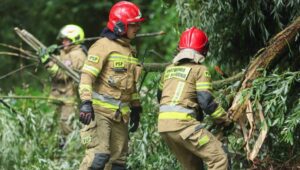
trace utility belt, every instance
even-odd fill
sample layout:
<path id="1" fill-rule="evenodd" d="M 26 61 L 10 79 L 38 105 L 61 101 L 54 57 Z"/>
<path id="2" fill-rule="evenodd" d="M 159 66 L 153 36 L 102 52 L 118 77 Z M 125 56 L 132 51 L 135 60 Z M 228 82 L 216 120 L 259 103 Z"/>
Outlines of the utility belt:
<path id="1" fill-rule="evenodd" d="M 113 97 L 109 96 L 103 95 L 93 92 L 93 104 L 104 108 L 109 109 L 115 112 L 115 118 L 117 118 L 121 115 L 123 116 L 127 116 L 127 115 L 130 111 L 129 102 L 123 102 L 120 100 L 114 99 Z"/>
<path id="2" fill-rule="evenodd" d="M 162 120 L 163 119 L 169 119 L 186 120 L 191 120 L 195 119 L 196 121 L 196 114 L 195 110 L 191 109 L 188 109 L 184 107 L 177 105 L 161 105 L 159 109 L 159 115 L 158 119 Z"/>

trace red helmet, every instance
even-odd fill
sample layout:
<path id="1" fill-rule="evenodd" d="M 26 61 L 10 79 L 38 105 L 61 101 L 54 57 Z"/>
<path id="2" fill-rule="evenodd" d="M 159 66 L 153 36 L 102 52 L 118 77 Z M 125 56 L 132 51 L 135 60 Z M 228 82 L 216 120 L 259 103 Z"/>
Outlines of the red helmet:
<path id="1" fill-rule="evenodd" d="M 206 55 L 206 54 L 208 50 L 208 38 L 206 34 L 202 30 L 195 28 L 197 27 L 193 27 L 189 29 L 188 29 L 182 33 L 179 43 L 179 48 L 180 50 L 188 48 L 193 49 L 204 55 Z"/>
<path id="2" fill-rule="evenodd" d="M 107 27 L 113 32 L 118 35 L 124 35 L 127 31 L 127 27 L 129 23 L 141 22 L 144 21 L 144 18 L 142 18 L 142 15 L 138 6 L 131 2 L 125 1 L 121 1 L 117 3 L 111 8 L 109 15 L 109 20 L 107 24 Z"/>

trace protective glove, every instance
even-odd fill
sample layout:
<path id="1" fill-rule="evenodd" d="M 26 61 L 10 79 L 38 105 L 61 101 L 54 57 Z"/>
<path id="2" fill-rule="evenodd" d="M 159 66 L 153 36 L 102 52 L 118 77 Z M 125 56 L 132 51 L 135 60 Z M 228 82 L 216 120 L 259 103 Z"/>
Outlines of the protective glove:
<path id="1" fill-rule="evenodd" d="M 47 48 L 48 53 L 51 54 L 56 53 L 58 49 L 58 45 L 56 44 L 52 44 L 54 45 L 51 45 L 48 47 Z"/>
<path id="2" fill-rule="evenodd" d="M 58 46 L 55 44 L 52 45 L 46 48 L 41 48 L 37 51 L 37 55 L 39 56 L 42 63 L 45 64 L 48 62 L 49 62 L 50 56 L 51 54 L 56 53 L 57 49 L 58 51 Z"/>
<path id="3" fill-rule="evenodd" d="M 131 132 L 135 132 L 137 129 L 139 125 L 140 117 L 140 113 L 142 113 L 142 107 L 140 106 L 133 106 L 135 107 L 131 107 L 130 121 L 129 124 L 130 122 L 130 127 L 129 131 Z"/>
<path id="4" fill-rule="evenodd" d="M 50 56 L 46 48 L 40 48 L 37 52 L 37 54 L 40 58 L 41 63 L 46 64 L 48 61 L 49 63 Z"/>
<path id="5" fill-rule="evenodd" d="M 91 121 L 95 119 L 94 111 L 92 105 L 92 101 L 86 100 L 88 101 L 83 101 L 80 106 L 80 119 L 79 119 L 83 124 L 88 125 Z"/>

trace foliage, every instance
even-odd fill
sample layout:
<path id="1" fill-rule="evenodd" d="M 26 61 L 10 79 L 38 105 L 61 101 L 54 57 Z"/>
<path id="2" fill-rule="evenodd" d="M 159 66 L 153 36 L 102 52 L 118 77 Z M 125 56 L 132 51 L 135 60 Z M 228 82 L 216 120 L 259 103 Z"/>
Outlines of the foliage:
<path id="1" fill-rule="evenodd" d="M 1 103 L 0 108 L 1 113 L 0 122 L 0 134 L 1 139 L 0 144 L 1 149 L 0 162 L 0 169 L 49 169 L 53 170 L 68 169 L 70 170 L 78 168 L 83 152 L 82 148 L 79 144 L 79 131 L 78 120 L 74 121 L 73 127 L 76 129 L 70 134 L 67 140 L 67 145 L 64 151 L 58 148 L 59 142 L 58 116 L 55 112 L 55 108 L 48 103 L 47 100 L 19 100 L 9 99 L 4 101 L 17 111 L 15 112 L 5 107 Z M 30 88 L 26 89 L 17 89 L 15 94 L 9 94 L 12 95 L 38 95 L 42 97 L 43 93 Z"/>
<path id="2" fill-rule="evenodd" d="M 300 144 L 299 139 L 300 137 L 298 131 L 300 127 L 300 112 L 299 108 L 300 104 L 299 96 L 300 72 L 288 72 L 280 73 L 275 70 L 272 74 L 268 74 L 265 72 L 263 76 L 255 80 L 252 87 L 244 91 L 244 93 L 250 94 L 251 98 L 252 106 L 254 109 L 254 119 L 259 119 L 257 102 L 261 104 L 263 109 L 263 113 L 269 129 L 267 138 L 258 156 L 258 160 L 256 160 L 257 166 L 264 169 L 272 166 L 275 167 L 283 167 L 287 166 L 298 158 L 299 159 L 299 148 Z M 246 156 L 244 153 L 243 147 L 244 143 L 242 134 L 237 131 L 228 137 L 229 141 L 229 147 L 231 152 L 234 153 L 232 158 L 233 166 L 238 169 L 243 168 L 248 168 L 252 164 L 247 163 Z M 256 128 L 249 145 L 253 146 L 255 139 L 262 127 L 261 122 L 257 121 Z M 218 94 L 220 98 L 226 99 L 224 94 Z M 242 167 L 240 163 L 235 161 L 237 158 L 243 162 Z"/>
<path id="3" fill-rule="evenodd" d="M 266 45 L 266 43 L 270 37 L 282 30 L 287 24 L 300 15 L 300 1 L 298 0 L 291 1 L 275 0 L 257 0 L 253 1 L 241 0 L 224 1 L 220 0 L 215 1 L 189 0 L 176 0 L 176 7 L 178 12 L 179 12 L 181 24 L 186 27 L 197 26 L 203 29 L 208 34 L 210 42 L 210 53 L 208 59 L 211 66 L 219 65 L 227 72 L 238 72 L 247 66 L 252 56 L 261 48 Z M 292 56 L 297 57 L 298 55 L 294 55 Z M 298 53 L 299 54 L 299 49 L 297 49 Z"/>
<path id="4" fill-rule="evenodd" d="M 287 72 L 280 75 L 279 76 L 276 72 L 267 77 L 260 78 L 254 81 L 251 89 L 250 94 L 252 94 L 252 99 L 261 103 L 264 109 L 263 110 L 268 125 L 270 130 L 269 133 L 267 147 L 268 151 L 262 151 L 262 152 L 271 154 L 269 156 L 273 159 L 280 160 L 283 162 L 288 160 L 295 153 L 299 152 L 299 147 L 294 148 L 293 146 L 300 146 L 299 139 L 300 137 L 298 133 L 295 133 L 298 128 L 300 124 L 299 95 L 300 72 Z M 279 151 L 285 148 L 288 152 L 283 153 Z M 295 97 L 290 95 L 297 93 Z"/>

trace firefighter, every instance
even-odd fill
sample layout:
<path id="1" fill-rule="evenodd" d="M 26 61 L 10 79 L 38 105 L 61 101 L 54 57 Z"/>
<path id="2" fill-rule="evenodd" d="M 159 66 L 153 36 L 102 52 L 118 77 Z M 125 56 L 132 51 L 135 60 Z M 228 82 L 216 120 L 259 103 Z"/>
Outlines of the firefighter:
<path id="1" fill-rule="evenodd" d="M 222 143 L 211 133 L 205 128 L 202 122 L 197 120 L 200 114 L 204 113 L 212 118 L 216 124 L 227 126 L 231 124 L 227 114 L 221 106 L 214 99 L 212 92 L 211 76 L 207 68 L 202 64 L 207 54 L 209 46 L 208 38 L 202 30 L 193 27 L 183 32 L 180 38 L 179 45 L 179 52 L 174 58 L 171 65 L 166 68 L 159 84 L 158 97 L 160 104 L 158 120 L 158 130 L 162 138 L 167 144 L 185 170 L 196 170 L 203 169 L 203 162 L 207 164 L 208 170 L 227 170 L 228 162 L 227 156 L 222 147 Z"/>
<path id="2" fill-rule="evenodd" d="M 77 95 L 77 87 L 71 77 L 66 74 L 63 69 L 62 69 L 49 58 L 51 53 L 58 50 L 58 45 L 53 45 L 46 49 L 40 49 L 39 54 L 41 58 L 41 62 L 45 65 L 52 78 L 52 84 L 51 93 L 50 97 L 63 100 L 64 101 L 57 106 L 57 111 L 60 115 L 60 126 L 62 137 L 60 143 L 60 147 L 64 147 L 65 140 L 68 134 L 72 131 L 71 122 L 72 117 L 75 116 L 75 112 L 77 107 L 76 103 Z M 76 25 L 70 24 L 66 25 L 61 29 L 57 38 L 61 42 L 63 47 L 59 51 L 59 55 L 58 57 L 66 66 L 78 71 L 82 68 L 84 61 L 86 57 L 86 53 L 85 46 L 81 45 L 84 39 L 84 32 L 82 28 Z"/>
<path id="3" fill-rule="evenodd" d="M 130 40 L 134 39 L 140 27 L 140 23 L 144 20 L 141 15 L 140 9 L 135 4 L 125 1 L 121 1 L 113 5 L 110 10 L 108 23 L 106 28 L 104 28 L 101 34 L 101 38 L 94 43 L 88 51 L 88 56 L 82 69 L 82 73 L 79 88 L 80 97 L 82 101 L 80 109 L 80 121 L 87 126 L 81 128 L 81 142 L 85 145 L 86 149 L 85 156 L 80 166 L 80 170 L 99 170 L 106 169 L 121 170 L 126 169 L 126 158 L 128 150 L 128 122 L 130 127 L 129 131 L 133 132 L 137 130 L 142 109 L 136 88 L 136 84 L 141 73 L 141 66 L 138 62 L 135 51 L 130 44 Z"/>

